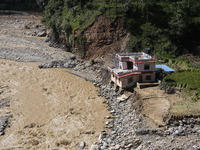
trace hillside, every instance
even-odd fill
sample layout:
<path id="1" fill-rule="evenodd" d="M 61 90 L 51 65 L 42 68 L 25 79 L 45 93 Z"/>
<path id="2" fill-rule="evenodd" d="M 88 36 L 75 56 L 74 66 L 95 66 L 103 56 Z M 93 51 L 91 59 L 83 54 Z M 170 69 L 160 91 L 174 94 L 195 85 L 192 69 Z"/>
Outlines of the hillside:
<path id="1" fill-rule="evenodd" d="M 113 51 L 112 49 L 116 49 L 116 52 L 122 51 L 126 50 L 131 51 L 142 51 L 146 48 L 149 48 L 154 56 L 159 57 L 162 55 L 171 54 L 178 56 L 187 53 L 199 54 L 198 51 L 199 42 L 198 33 L 200 33 L 199 24 L 200 26 L 200 2 L 196 0 L 179 0 L 173 1 L 169 0 L 161 1 L 148 1 L 148 2 L 139 0 L 135 1 L 128 0 L 124 1 L 120 0 L 92 0 L 88 1 L 68 0 L 49 0 L 44 12 L 44 17 L 42 21 L 50 28 L 53 34 L 54 38 L 62 43 L 63 41 L 67 46 L 68 50 L 78 49 L 84 58 L 96 58 L 94 53 L 101 55 L 111 55 Z M 91 28 L 90 33 L 97 41 L 90 40 L 90 36 L 88 36 L 88 28 Z M 117 45 L 122 45 L 125 38 L 127 41 L 122 48 Z M 120 21 L 120 26 L 115 24 Z M 130 38 L 128 40 L 124 37 Z M 101 21 L 98 22 L 99 18 Z"/>
<path id="2" fill-rule="evenodd" d="M 90 0 L 88 1 L 78 0 L 16 0 L 2 0 L 0 3 L 0 10 L 20 10 L 39 11 L 44 10 L 44 15 L 42 21 L 51 31 L 55 41 L 66 45 L 68 51 L 73 51 L 80 54 L 82 58 L 92 59 L 99 58 L 109 55 L 113 56 L 113 54 L 117 52 L 138 51 L 143 51 L 147 48 L 149 48 L 154 56 L 158 58 L 161 56 L 168 54 L 178 56 L 187 53 L 200 54 L 199 45 L 200 41 L 198 37 L 200 30 L 200 2 L 197 0 L 178 0 L 174 1 L 170 0 L 155 1 L 155 0 L 148 1 L 136 0 L 138 1 L 128 0 Z"/>

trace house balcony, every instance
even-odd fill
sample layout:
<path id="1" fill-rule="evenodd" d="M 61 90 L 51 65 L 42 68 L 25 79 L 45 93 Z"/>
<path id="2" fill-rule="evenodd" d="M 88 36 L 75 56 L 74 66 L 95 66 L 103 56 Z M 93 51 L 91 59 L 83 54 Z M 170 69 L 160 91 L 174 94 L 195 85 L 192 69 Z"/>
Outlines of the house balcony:
<path id="1" fill-rule="evenodd" d="M 108 67 L 108 69 L 111 73 L 120 78 L 128 75 L 137 74 L 141 74 L 141 72 L 136 71 L 132 69 L 130 70 L 123 70 L 118 68 L 112 67 Z"/>

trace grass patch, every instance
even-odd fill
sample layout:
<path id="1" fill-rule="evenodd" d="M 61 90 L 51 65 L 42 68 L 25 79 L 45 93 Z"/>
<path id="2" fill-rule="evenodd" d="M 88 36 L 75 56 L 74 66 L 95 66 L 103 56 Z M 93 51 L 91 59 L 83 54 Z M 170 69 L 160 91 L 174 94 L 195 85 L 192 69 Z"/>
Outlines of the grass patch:
<path id="1" fill-rule="evenodd" d="M 169 66 L 173 68 L 174 68 L 175 71 L 186 70 L 190 69 L 190 62 L 184 57 L 186 56 L 181 56 L 177 57 L 174 55 L 162 55 L 164 56 L 159 56 L 161 57 L 157 58 L 161 60 L 161 63 L 164 63 Z"/>
<path id="2" fill-rule="evenodd" d="M 184 85 L 182 84 L 186 85 L 187 90 L 188 89 L 196 89 L 200 88 L 200 72 L 176 72 L 178 73 L 174 73 L 166 77 L 165 77 L 163 81 L 168 83 L 169 84 L 173 85 L 177 87 L 179 87 L 177 86 L 181 84 Z"/>
<path id="3" fill-rule="evenodd" d="M 181 89 L 182 89 L 183 100 L 177 101 L 176 103 L 172 104 L 169 110 L 169 114 L 172 116 L 192 116 L 190 115 L 196 116 L 200 116 L 200 72 L 196 72 L 180 72 L 174 73 L 168 76 L 163 79 L 163 83 L 166 84 L 171 87 L 175 87 Z"/>
<path id="4" fill-rule="evenodd" d="M 169 114 L 172 116 L 192 116 L 190 115 L 196 116 L 200 116 L 200 100 L 196 102 L 189 100 L 182 100 L 175 103 L 175 104 L 171 106 L 169 110 Z"/>

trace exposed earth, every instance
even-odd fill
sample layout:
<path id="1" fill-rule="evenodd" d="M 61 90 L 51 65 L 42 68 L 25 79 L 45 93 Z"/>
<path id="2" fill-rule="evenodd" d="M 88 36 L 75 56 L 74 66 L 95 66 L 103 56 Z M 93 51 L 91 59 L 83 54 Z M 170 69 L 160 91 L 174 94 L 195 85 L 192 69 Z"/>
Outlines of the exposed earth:
<path id="1" fill-rule="evenodd" d="M 169 110 L 171 105 L 176 102 L 182 100 L 182 96 L 181 98 L 180 94 L 167 94 L 163 91 L 165 90 L 160 90 L 159 87 L 149 87 L 151 88 L 135 89 L 135 90 L 140 96 L 140 100 L 142 101 L 142 105 L 143 109 L 142 108 L 142 113 L 144 117 L 144 120 L 147 119 L 147 124 L 151 126 L 164 126 L 167 122 L 169 118 L 168 110 Z"/>

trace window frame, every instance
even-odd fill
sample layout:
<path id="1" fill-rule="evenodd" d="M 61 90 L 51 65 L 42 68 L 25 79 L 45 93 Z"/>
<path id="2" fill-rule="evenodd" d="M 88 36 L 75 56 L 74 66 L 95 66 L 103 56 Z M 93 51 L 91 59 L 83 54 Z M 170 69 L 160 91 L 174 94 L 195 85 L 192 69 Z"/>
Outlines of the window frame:
<path id="1" fill-rule="evenodd" d="M 145 78 L 145 80 L 149 81 L 152 80 L 152 76 L 150 75 L 146 75 Z"/>

